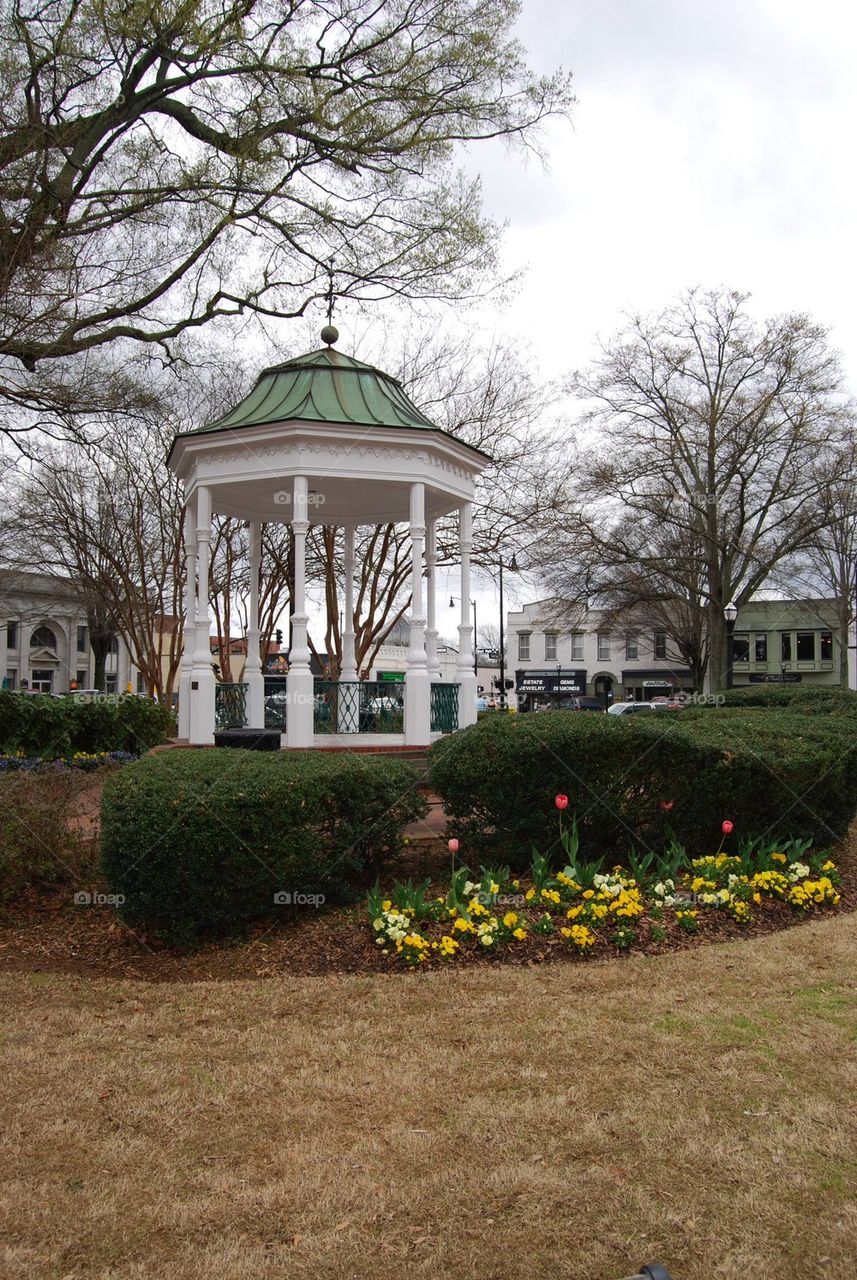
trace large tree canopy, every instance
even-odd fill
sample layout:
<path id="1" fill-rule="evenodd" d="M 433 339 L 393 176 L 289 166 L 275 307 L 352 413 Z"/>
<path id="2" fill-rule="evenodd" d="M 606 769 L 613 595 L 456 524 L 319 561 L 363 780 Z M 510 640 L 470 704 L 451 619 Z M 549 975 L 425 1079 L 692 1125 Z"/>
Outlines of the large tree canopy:
<path id="1" fill-rule="evenodd" d="M 543 118 L 569 109 L 569 77 L 533 78 L 510 31 L 518 9 L 517 0 L 12 0 L 5 26 L 0 76 L 0 394 L 19 406 L 70 409 L 69 385 L 87 377 L 86 355 L 116 342 L 169 345 L 181 335 L 219 317 L 242 315 L 295 316 L 325 292 L 327 263 L 334 259 L 337 293 L 356 298 L 461 296 L 493 265 L 496 237 L 480 209 L 478 186 L 451 167 L 455 143 L 494 137 L 526 138 Z M 98 407 L 97 386 L 83 398 Z M 61 377 L 50 363 L 66 357 Z"/>
<path id="2" fill-rule="evenodd" d="M 636 317 L 605 346 L 592 368 L 574 377 L 570 387 L 588 406 L 583 420 L 590 433 L 576 475 L 576 510 L 557 537 L 540 548 L 548 580 L 558 597 L 571 595 L 627 611 L 670 632 L 677 651 L 700 676 L 709 656 L 713 687 L 722 687 L 725 669 L 724 607 L 732 598 L 740 606 L 767 582 L 778 565 L 809 546 L 830 522 L 825 459 L 853 429 L 852 411 L 843 394 L 840 366 L 823 329 L 803 314 L 787 314 L 759 324 L 746 310 L 747 294 L 691 290 L 656 317 Z"/>

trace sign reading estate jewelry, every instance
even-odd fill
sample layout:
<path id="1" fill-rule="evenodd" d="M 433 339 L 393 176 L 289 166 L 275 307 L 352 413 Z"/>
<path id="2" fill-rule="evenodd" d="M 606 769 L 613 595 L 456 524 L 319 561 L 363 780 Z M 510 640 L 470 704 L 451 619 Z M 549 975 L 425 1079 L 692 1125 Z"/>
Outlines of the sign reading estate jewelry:
<path id="1" fill-rule="evenodd" d="M 573 669 L 560 671 L 544 669 L 540 670 L 516 670 L 516 693 L 525 694 L 579 695 L 586 693 L 586 670 Z"/>

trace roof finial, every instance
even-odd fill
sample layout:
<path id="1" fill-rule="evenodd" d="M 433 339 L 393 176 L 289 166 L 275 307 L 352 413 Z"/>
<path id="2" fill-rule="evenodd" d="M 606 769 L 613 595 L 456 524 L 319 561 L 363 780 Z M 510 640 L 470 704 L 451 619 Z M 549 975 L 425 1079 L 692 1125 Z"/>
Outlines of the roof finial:
<path id="1" fill-rule="evenodd" d="M 337 340 L 339 336 L 338 329 L 332 324 L 334 303 L 334 258 L 330 257 L 328 268 L 329 282 L 327 296 L 328 300 L 327 317 L 327 323 L 321 331 L 321 338 L 328 346 L 332 346 Z"/>

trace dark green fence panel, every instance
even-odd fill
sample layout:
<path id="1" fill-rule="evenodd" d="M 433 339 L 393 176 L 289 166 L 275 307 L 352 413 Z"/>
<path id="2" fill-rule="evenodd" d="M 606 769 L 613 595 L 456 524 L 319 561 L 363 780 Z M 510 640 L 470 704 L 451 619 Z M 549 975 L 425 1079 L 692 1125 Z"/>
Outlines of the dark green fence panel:
<path id="1" fill-rule="evenodd" d="M 287 676 L 264 676 L 264 727 L 286 731 L 287 696 Z"/>
<path id="2" fill-rule="evenodd" d="M 432 732 L 449 733 L 458 729 L 458 714 L 459 684 L 439 682 L 432 682 L 430 696 L 431 719 L 430 726 Z"/>
<path id="3" fill-rule="evenodd" d="M 248 685 L 244 683 L 218 683 L 215 688 L 215 725 L 218 730 L 241 728 L 245 726 L 247 722 L 246 706 Z"/>
<path id="4" fill-rule="evenodd" d="M 314 732 L 318 734 L 403 733 L 403 700 L 397 691 L 404 686 L 378 681 L 336 681 L 316 679 L 314 683 Z"/>

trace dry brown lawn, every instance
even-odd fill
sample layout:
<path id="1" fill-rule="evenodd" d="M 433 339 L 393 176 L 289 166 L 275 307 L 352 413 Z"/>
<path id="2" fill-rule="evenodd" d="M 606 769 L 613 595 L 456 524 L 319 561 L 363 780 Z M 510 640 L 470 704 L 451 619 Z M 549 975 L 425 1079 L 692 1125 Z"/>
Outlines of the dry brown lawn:
<path id="1" fill-rule="evenodd" d="M 0 1273 L 5 1276 L 244 1280 L 408 1277 L 501 1280 L 536 1276 L 613 1280 L 648 1259 L 665 1262 L 676 1280 L 853 1277 L 857 1272 L 857 973 L 853 917 L 841 916 L 774 936 L 653 958 L 549 967 L 161 985 L 33 974 L 2 974 L 3 1246 Z"/>

